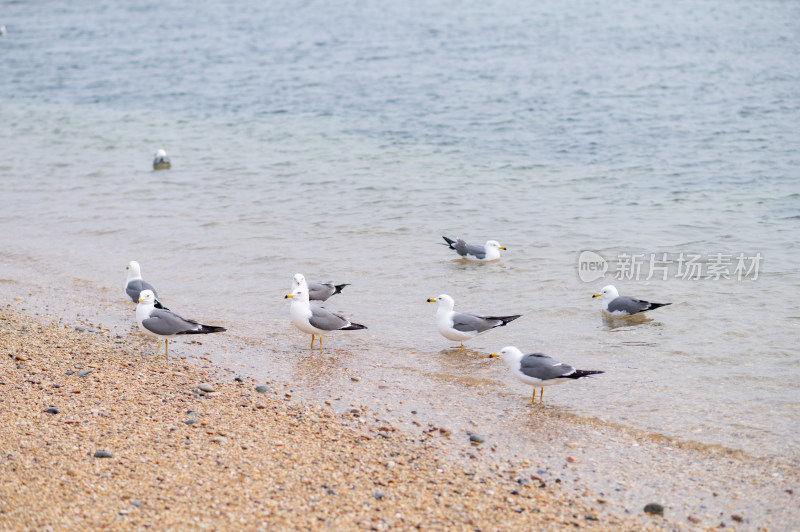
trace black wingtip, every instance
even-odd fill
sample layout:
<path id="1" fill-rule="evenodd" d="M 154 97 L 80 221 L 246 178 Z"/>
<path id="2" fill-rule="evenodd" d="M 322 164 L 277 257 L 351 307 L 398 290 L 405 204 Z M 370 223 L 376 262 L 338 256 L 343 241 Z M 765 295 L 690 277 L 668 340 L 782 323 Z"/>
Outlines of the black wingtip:
<path id="1" fill-rule="evenodd" d="M 499 326 L 504 326 L 509 323 L 521 317 L 523 315 L 513 315 L 509 316 L 496 316 L 486 317 L 486 319 L 494 320 L 498 320 L 502 322 Z"/>
<path id="2" fill-rule="evenodd" d="M 345 283 L 345 284 L 334 285 L 335 289 L 334 293 L 331 295 L 335 295 L 341 293 L 344 288 L 344 287 L 349 286 L 349 283 Z"/>
<path id="3" fill-rule="evenodd" d="M 596 370 L 575 370 L 575 372 L 565 377 L 569 378 L 576 379 L 592 375 L 605 373 L 604 371 Z"/>
<path id="4" fill-rule="evenodd" d="M 157 298 L 154 303 L 154 307 L 158 309 L 165 310 L 169 310 L 167 307 L 163 306 L 163 305 Z"/>
<path id="5" fill-rule="evenodd" d="M 651 301 L 650 306 L 648 309 L 645 310 L 652 310 L 665 306 L 671 305 L 673 303 L 652 303 Z"/>
<path id="6" fill-rule="evenodd" d="M 215 326 L 203 325 L 201 331 L 201 332 L 206 333 L 212 333 L 225 332 L 227 329 L 224 327 L 219 326 Z"/>
<path id="7" fill-rule="evenodd" d="M 356 330 L 367 329 L 367 327 L 363 325 L 355 323 L 350 323 L 350 325 L 339 330 Z"/>
<path id="8" fill-rule="evenodd" d="M 450 249 L 455 249 L 455 247 L 456 241 L 453 240 L 447 237 L 443 236 L 442 238 L 446 241 L 447 244 Z"/>

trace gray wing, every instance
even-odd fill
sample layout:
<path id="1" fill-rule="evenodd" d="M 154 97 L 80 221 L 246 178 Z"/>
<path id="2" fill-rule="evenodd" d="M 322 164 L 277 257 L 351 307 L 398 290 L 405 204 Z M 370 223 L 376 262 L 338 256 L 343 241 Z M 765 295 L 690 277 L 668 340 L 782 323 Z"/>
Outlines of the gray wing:
<path id="1" fill-rule="evenodd" d="M 138 302 L 141 292 L 145 290 L 150 290 L 154 292 L 155 299 L 159 299 L 157 293 L 154 287 L 150 284 L 142 280 L 134 280 L 129 282 L 126 286 L 125 290 L 127 294 L 133 302 Z"/>
<path id="2" fill-rule="evenodd" d="M 542 353 L 525 354 L 520 361 L 520 370 L 524 375 L 541 380 L 550 380 L 566 376 L 574 372 L 575 368 L 569 365 L 561 363 Z"/>
<path id="3" fill-rule="evenodd" d="M 458 239 L 456 243 L 455 248 L 459 255 L 463 256 L 470 255 L 474 256 L 479 259 L 485 258 L 486 254 L 484 246 L 480 246 L 468 244 L 462 239 Z"/>
<path id="4" fill-rule="evenodd" d="M 614 313 L 613 312 L 623 311 L 632 315 L 641 312 L 650 308 L 650 304 L 649 302 L 625 296 L 619 296 L 610 302 L 608 306 L 608 312 Z"/>
<path id="5" fill-rule="evenodd" d="M 309 323 L 316 328 L 327 331 L 336 330 L 341 329 L 351 324 L 347 319 L 328 310 L 323 305 L 312 305 L 311 308 L 312 315 L 309 319 Z"/>
<path id="6" fill-rule="evenodd" d="M 335 291 L 335 287 L 332 282 L 326 283 L 317 282 L 308 284 L 309 292 L 309 299 L 314 300 L 325 301 L 333 295 Z"/>
<path id="7" fill-rule="evenodd" d="M 204 327 L 196 321 L 186 319 L 168 310 L 158 309 L 154 309 L 151 313 L 149 318 L 142 320 L 142 326 L 155 334 L 167 336 L 179 334 L 194 330 L 199 330 Z"/>
<path id="8" fill-rule="evenodd" d="M 453 328 L 461 332 L 476 332 L 480 333 L 503 324 L 501 320 L 485 318 L 481 316 L 465 313 L 459 313 L 457 312 L 452 315 Z"/>

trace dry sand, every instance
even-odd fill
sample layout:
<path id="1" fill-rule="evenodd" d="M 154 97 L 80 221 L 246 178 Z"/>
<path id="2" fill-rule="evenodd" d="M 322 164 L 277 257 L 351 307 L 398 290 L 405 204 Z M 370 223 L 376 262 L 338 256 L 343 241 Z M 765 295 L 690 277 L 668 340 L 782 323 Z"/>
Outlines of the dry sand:
<path id="1" fill-rule="evenodd" d="M 682 524 L 655 517 L 614 516 L 602 511 L 597 500 L 578 496 L 555 481 L 546 483 L 509 465 L 497 471 L 452 460 L 433 439 L 423 440 L 386 425 L 364 409 L 338 414 L 324 408 L 293 401 L 279 386 L 260 393 L 252 380 L 233 381 L 217 368 L 151 358 L 153 343 L 114 335 L 103 329 L 86 330 L 45 318 L 27 316 L 8 307 L 0 311 L 0 530 L 183 529 L 256 530 L 299 529 L 554 530 L 578 528 L 629 530 L 681 528 Z"/>

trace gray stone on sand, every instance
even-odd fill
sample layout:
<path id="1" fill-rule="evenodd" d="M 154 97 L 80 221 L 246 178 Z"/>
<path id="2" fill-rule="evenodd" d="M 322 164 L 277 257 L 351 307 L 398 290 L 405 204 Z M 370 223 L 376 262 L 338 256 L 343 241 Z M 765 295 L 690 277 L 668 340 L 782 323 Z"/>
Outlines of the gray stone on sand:
<path id="1" fill-rule="evenodd" d="M 95 452 L 93 456 L 96 458 L 111 458 L 112 454 L 106 451 L 100 450 Z"/>
<path id="2" fill-rule="evenodd" d="M 198 389 L 204 392 L 209 393 L 210 393 L 215 391 L 215 387 L 210 383 L 201 383 L 198 387 Z"/>
<path id="3" fill-rule="evenodd" d="M 83 377 L 91 373 L 93 371 L 91 370 L 84 370 L 77 373 L 78 378 L 79 377 Z"/>
<path id="4" fill-rule="evenodd" d="M 52 407 L 45 410 L 45 413 L 52 414 L 58 414 L 59 412 L 58 408 Z"/>
<path id="5" fill-rule="evenodd" d="M 268 391 L 269 391 L 269 387 L 265 385 L 259 385 L 255 387 L 255 391 L 259 393 L 264 393 Z"/>
<path id="6" fill-rule="evenodd" d="M 469 439 L 471 443 L 476 443 L 480 444 L 485 442 L 486 438 L 485 436 L 473 433 L 469 433 Z"/>
<path id="7" fill-rule="evenodd" d="M 648 503 L 644 508 L 644 512 L 654 515 L 659 515 L 663 516 L 664 512 L 664 506 L 658 503 Z"/>

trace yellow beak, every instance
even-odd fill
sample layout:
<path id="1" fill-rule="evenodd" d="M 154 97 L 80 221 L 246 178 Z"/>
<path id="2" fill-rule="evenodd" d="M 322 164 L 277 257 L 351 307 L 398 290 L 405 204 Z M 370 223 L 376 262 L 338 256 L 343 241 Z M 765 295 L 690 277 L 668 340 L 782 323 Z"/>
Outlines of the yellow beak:
<path id="1" fill-rule="evenodd" d="M 438 301 L 434 298 L 429 298 L 425 301 L 428 302 L 435 302 Z"/>
<path id="2" fill-rule="evenodd" d="M 285 295 L 284 299 L 291 298 L 295 297 L 292 295 L 294 294 L 288 294 L 286 295 Z"/>
<path id="3" fill-rule="evenodd" d="M 504 246 L 500 246 L 499 249 L 502 250 L 506 250 L 508 249 Z"/>
<path id="4" fill-rule="evenodd" d="M 143 300 L 144 299 L 140 298 L 138 300 L 139 303 L 143 302 Z"/>
<path id="5" fill-rule="evenodd" d="M 592 298 L 602 297 L 601 296 L 600 294 L 593 294 Z"/>
<path id="6" fill-rule="evenodd" d="M 493 353 L 489 355 L 488 358 L 496 358 L 500 356 L 496 353 Z"/>

